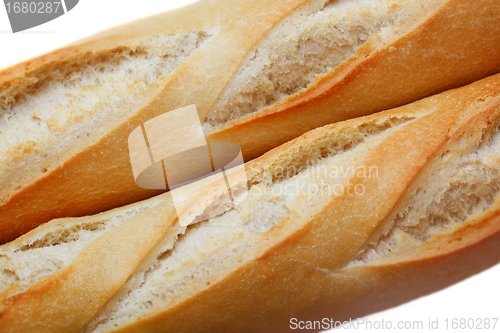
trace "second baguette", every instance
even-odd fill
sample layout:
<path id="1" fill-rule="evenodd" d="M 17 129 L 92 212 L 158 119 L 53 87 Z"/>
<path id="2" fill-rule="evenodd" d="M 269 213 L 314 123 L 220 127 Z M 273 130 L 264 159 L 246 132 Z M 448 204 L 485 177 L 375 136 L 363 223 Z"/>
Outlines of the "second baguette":
<path id="1" fill-rule="evenodd" d="M 466 87 L 431 97 L 400 108 L 319 128 L 271 151 L 247 165 L 249 192 L 242 202 L 226 213 L 186 228 L 179 225 L 169 193 L 129 206 L 86 218 L 54 220 L 0 248 L 0 293 L 0 332 L 258 332 L 288 330 L 291 317 L 312 321 L 322 316 L 339 320 L 354 318 L 387 308 L 440 289 L 496 264 L 500 256 L 500 76 L 493 76 Z M 203 210 L 204 192 L 223 194 L 225 184 L 214 183 L 196 193 L 184 203 L 185 207 Z"/>

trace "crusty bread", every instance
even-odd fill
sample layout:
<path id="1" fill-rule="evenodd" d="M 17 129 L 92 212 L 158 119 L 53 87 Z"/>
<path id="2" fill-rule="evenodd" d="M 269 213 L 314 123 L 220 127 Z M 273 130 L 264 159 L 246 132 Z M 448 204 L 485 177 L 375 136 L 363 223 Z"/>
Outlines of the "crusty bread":
<path id="1" fill-rule="evenodd" d="M 135 204 L 90 217 L 54 220 L 0 247 L 2 300 L 0 304 L 0 332 L 257 332 L 287 330 L 291 316 L 305 320 L 323 316 L 337 320 L 356 317 L 393 306 L 452 284 L 500 261 L 500 74 L 456 90 L 452 90 L 399 108 L 318 128 L 273 150 L 246 164 L 249 192 L 240 204 L 219 216 L 184 228 L 179 225 L 169 193 Z M 184 206 L 203 210 L 204 188 L 185 201 Z M 212 194 L 224 188 L 215 183 L 205 188 Z"/>
<path id="2" fill-rule="evenodd" d="M 206 0 L 186 7 L 133 22 L 106 31 L 64 48 L 0 72 L 0 243 L 10 240 L 52 218 L 92 214 L 150 197 L 160 192 L 138 188 L 134 182 L 128 155 L 127 138 L 132 130 L 148 119 L 183 106 L 195 103 L 209 140 L 232 142 L 241 146 L 245 159 L 249 160 L 315 127 L 401 105 L 431 94 L 468 83 L 500 71 L 500 2 L 493 0 L 320 0 L 247 0 L 243 1 Z"/>

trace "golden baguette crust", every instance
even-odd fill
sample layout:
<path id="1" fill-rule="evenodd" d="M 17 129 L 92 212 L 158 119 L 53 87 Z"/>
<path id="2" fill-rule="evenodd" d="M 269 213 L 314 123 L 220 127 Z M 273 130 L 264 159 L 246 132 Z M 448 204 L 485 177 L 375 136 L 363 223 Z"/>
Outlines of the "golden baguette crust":
<path id="1" fill-rule="evenodd" d="M 320 213 L 305 221 L 295 221 L 284 230 L 279 226 L 270 230 L 264 237 L 273 240 L 261 247 L 259 256 L 228 273 L 216 283 L 163 311 L 149 310 L 150 315 L 111 331 L 116 332 L 257 332 L 287 330 L 292 316 L 301 320 L 311 320 L 325 317 L 341 320 L 354 318 L 385 309 L 443 288 L 496 264 L 500 259 L 498 248 L 500 225 L 500 197 L 496 197 L 494 204 L 482 215 L 469 219 L 448 232 L 439 233 L 418 247 L 409 249 L 406 255 L 387 256 L 376 262 L 360 266 L 348 266 L 349 262 L 363 249 L 380 228 L 384 228 L 414 182 L 432 160 L 454 146 L 460 137 L 472 135 L 481 137 L 492 125 L 500 123 L 500 76 L 494 76 L 465 87 L 417 102 L 418 108 L 432 110 L 429 114 L 412 122 L 386 139 L 370 153 L 365 165 L 379 167 L 378 178 L 352 178 L 349 182 L 364 182 L 367 190 L 363 197 L 344 195 L 333 197 Z M 337 126 L 333 125 L 313 131 L 271 152 L 276 155 L 283 149 L 294 146 L 307 146 L 308 136 L 319 131 L 335 131 Z M 364 118 L 387 117 L 412 108 L 414 104 Z M 340 124 L 354 125 L 355 119 Z"/>
<path id="2" fill-rule="evenodd" d="M 195 103 L 202 121 L 250 51 L 277 24 L 301 6 L 313 3 L 305 0 L 272 1 L 268 0 L 239 1 L 237 6 L 230 0 L 207 0 L 179 9 L 132 22 L 106 31 L 64 48 L 4 70 L 0 74 L 0 99 L 2 103 L 11 102 L 20 93 L 34 90 L 59 69 L 81 63 L 91 58 L 109 56 L 124 46 L 133 49 L 146 37 L 196 31 L 206 32 L 210 37 L 167 77 L 154 84 L 144 92 L 145 102 L 133 107 L 126 117 L 117 120 L 107 128 L 96 128 L 96 137 L 89 141 L 80 141 L 45 172 L 26 179 L 21 189 L 0 190 L 1 242 L 8 241 L 53 218 L 91 214 L 153 196 L 159 192 L 140 188 L 135 185 L 128 156 L 127 139 L 129 133 L 143 122 L 167 111 Z M 377 47 L 377 41 L 368 41 L 345 63 L 319 78 L 309 87 L 263 110 L 227 124 L 208 133 L 208 140 L 233 142 L 241 146 L 247 161 L 315 127 L 401 105 L 432 94 L 465 84 L 499 71 L 500 61 L 496 55 L 500 52 L 500 4 L 493 0 L 468 1 L 462 0 L 447 0 L 392 40 Z"/>
<path id="3" fill-rule="evenodd" d="M 343 136 L 352 137 L 367 125 L 405 117 L 410 120 L 369 150 L 361 165 L 378 167 L 378 177 L 368 178 L 354 175 L 347 181 L 351 184 L 365 184 L 366 192 L 361 195 L 340 194 L 327 198 L 313 214 L 287 216 L 276 226 L 258 236 L 259 241 L 242 257 L 242 262 L 224 271 L 209 285 L 203 276 L 193 282 L 196 286 L 194 293 L 177 291 L 175 301 L 167 306 L 160 302 L 143 311 L 139 317 L 109 328 L 105 332 L 273 332 L 287 329 L 291 317 L 308 320 L 326 317 L 341 320 L 358 317 L 393 306 L 440 289 L 496 264 L 500 259 L 498 244 L 500 240 L 500 195 L 496 196 L 488 208 L 447 229 L 439 231 L 421 243 L 406 242 L 401 250 L 363 264 L 353 264 L 356 256 L 390 230 L 395 216 L 408 201 L 415 189 L 424 186 L 428 174 L 434 172 L 439 159 L 447 154 L 456 158 L 467 151 L 468 143 L 481 142 L 485 133 L 500 126 L 500 76 L 496 75 L 463 88 L 446 92 L 396 109 L 319 128 L 273 150 L 247 165 L 249 184 L 257 183 L 268 174 L 272 175 L 292 160 L 308 159 L 316 148 Z M 167 249 L 175 248 L 177 242 L 187 241 L 190 235 L 179 226 L 167 194 L 162 196 L 162 203 L 138 215 L 128 222 L 107 232 L 90 244 L 74 262 L 20 293 L 5 297 L 0 306 L 0 333 L 12 330 L 47 332 L 65 331 L 78 333 L 92 317 L 97 318 L 117 299 L 127 297 L 131 286 L 126 280 L 134 281 L 135 272 L 151 266 L 155 258 L 169 254 L 160 254 L 160 244 L 169 243 Z M 75 295 L 96 299 L 99 304 L 92 308 L 83 302 L 75 303 Z M 185 204 L 191 206 L 203 201 L 203 189 Z M 36 229 L 15 242 L 22 243 L 40 230 Z M 87 325 L 83 332 L 92 332 L 95 327 Z M 36 315 L 38 322 L 22 320 Z M 156 233 L 151 233 L 151 226 L 159 226 Z M 42 228 L 51 228 L 57 219 Z M 111 272 L 122 267 L 116 277 Z"/>

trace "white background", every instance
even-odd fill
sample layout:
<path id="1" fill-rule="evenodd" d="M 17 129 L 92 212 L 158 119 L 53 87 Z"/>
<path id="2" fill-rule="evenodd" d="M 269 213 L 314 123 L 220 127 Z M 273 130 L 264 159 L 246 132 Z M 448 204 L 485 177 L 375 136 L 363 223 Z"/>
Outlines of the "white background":
<path id="1" fill-rule="evenodd" d="M 5 8 L 0 4 L 0 68 L 7 66 L 46 52 L 104 29 L 142 17 L 180 6 L 194 1 L 191 0 L 144 0 L 127 2 L 116 0 L 80 0 L 77 6 L 66 14 L 52 21 L 26 31 L 15 34 L 11 32 Z M 395 308 L 369 316 L 367 319 L 373 321 L 391 321 L 395 326 L 398 321 L 424 321 L 426 329 L 417 332 L 433 331 L 427 329 L 428 319 L 440 318 L 440 331 L 444 330 L 444 318 L 471 318 L 500 317 L 500 265 L 442 291 Z M 500 332 L 500 322 L 495 331 Z"/>

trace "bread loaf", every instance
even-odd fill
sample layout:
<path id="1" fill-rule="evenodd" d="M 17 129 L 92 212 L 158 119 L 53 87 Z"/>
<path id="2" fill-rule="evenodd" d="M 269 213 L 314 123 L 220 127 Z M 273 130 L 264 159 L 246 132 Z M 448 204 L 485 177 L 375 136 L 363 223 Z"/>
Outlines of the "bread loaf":
<path id="1" fill-rule="evenodd" d="M 398 106 L 438 92 L 472 82 L 500 70 L 500 4 L 493 0 L 329 0 L 247 0 L 243 1 L 207 0 L 183 8 L 136 21 L 108 30 L 69 46 L 0 72 L 0 242 L 8 241 L 53 218 L 92 214 L 150 197 L 161 192 L 138 188 L 133 181 L 126 139 L 132 130 L 151 118 L 180 107 L 195 104 L 209 141 L 233 142 L 241 147 L 245 159 L 249 160 L 316 127 Z"/>
<path id="2" fill-rule="evenodd" d="M 2 298 L 0 308 L 0 332 L 274 332 L 287 329 L 291 317 L 309 320 L 325 317 L 341 320 L 363 316 L 438 290 L 487 268 L 500 261 L 500 79 L 499 75 L 395 109 L 318 128 L 273 150 L 246 164 L 249 191 L 241 203 L 219 216 L 185 227 L 180 227 L 169 193 L 91 217 L 54 220 L 0 247 L 0 287 Z M 203 189 L 185 200 L 184 206 L 203 210 Z M 212 194 L 223 188 L 216 183 L 206 188 Z"/>

